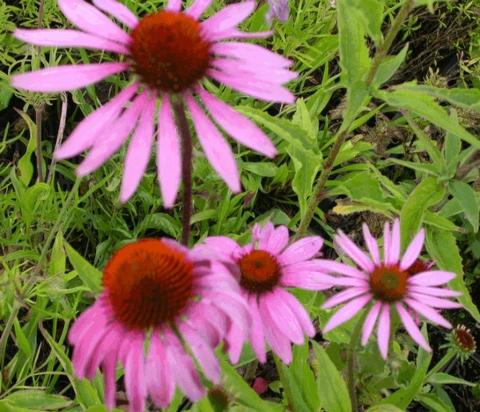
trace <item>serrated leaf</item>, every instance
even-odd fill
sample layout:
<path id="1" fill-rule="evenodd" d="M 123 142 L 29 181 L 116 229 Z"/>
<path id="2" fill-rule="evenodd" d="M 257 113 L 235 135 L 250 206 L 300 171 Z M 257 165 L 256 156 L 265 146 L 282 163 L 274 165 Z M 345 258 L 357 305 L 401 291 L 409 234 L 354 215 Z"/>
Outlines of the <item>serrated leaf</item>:
<path id="1" fill-rule="evenodd" d="M 453 195 L 457 200 L 461 206 L 465 215 L 465 216 L 472 226 L 475 233 L 478 232 L 479 228 L 480 203 L 477 199 L 476 193 L 471 186 L 466 183 L 461 181 L 454 180 L 449 182 L 449 188 Z"/>

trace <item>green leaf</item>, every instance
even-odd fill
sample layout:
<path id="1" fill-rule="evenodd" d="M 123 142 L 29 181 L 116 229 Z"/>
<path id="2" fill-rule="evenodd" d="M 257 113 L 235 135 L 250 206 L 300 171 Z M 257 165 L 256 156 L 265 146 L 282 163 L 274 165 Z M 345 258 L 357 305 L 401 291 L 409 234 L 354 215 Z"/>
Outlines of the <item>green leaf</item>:
<path id="1" fill-rule="evenodd" d="M 384 59 L 379 65 L 376 73 L 374 78 L 372 82 L 372 86 L 376 88 L 380 87 L 384 83 L 390 79 L 400 67 L 405 60 L 408 49 L 408 44 L 406 44 L 398 54 L 394 56 L 389 56 Z"/>
<path id="2" fill-rule="evenodd" d="M 470 185 L 461 181 L 454 180 L 449 182 L 449 188 L 453 195 L 457 200 L 462 207 L 464 213 L 466 218 L 471 224 L 475 233 L 478 232 L 479 228 L 480 202 L 478 201 L 476 193 Z"/>
<path id="3" fill-rule="evenodd" d="M 352 2 L 343 0 L 338 2 L 336 6 L 337 12 L 337 20 L 339 36 L 339 44 L 340 64 L 342 71 L 342 76 L 343 82 L 346 86 L 351 85 L 357 81 L 362 80 L 370 66 L 369 51 L 365 41 L 365 31 L 364 24 L 357 13 L 352 13 Z"/>
<path id="4" fill-rule="evenodd" d="M 480 112 L 480 90 L 475 88 L 452 88 L 450 89 L 424 85 L 413 85 L 405 87 L 412 90 L 417 90 L 430 95 L 436 98 L 447 101 L 456 106 Z"/>
<path id="5" fill-rule="evenodd" d="M 440 372 L 438 372 L 429 377 L 428 382 L 433 384 L 444 385 L 457 384 L 474 387 L 476 384 L 457 377 L 446 373 Z"/>
<path id="6" fill-rule="evenodd" d="M 292 362 L 288 369 L 295 381 L 296 386 L 299 388 L 299 392 L 303 393 L 303 398 L 308 405 L 308 411 L 317 411 L 320 407 L 320 402 L 317 390 L 314 373 L 310 367 L 309 358 L 309 344 L 306 343 L 302 345 L 295 345 L 293 348 L 293 357 Z"/>
<path id="7" fill-rule="evenodd" d="M 18 320 L 18 318 L 15 318 L 13 324 L 15 332 L 15 340 L 18 347 L 23 351 L 27 358 L 29 358 L 32 354 L 32 350 L 27 338 Z"/>
<path id="8" fill-rule="evenodd" d="M 307 404 L 303 396 L 300 384 L 302 384 L 295 379 L 295 377 L 287 367 L 279 359 L 276 364 L 280 379 L 284 389 L 283 395 L 286 399 L 292 410 L 296 412 L 308 412 L 311 410 Z"/>
<path id="9" fill-rule="evenodd" d="M 27 124 L 29 131 L 29 140 L 24 154 L 18 161 L 19 177 L 21 182 L 26 186 L 28 186 L 33 176 L 34 168 L 31 157 L 35 150 L 36 146 L 36 126 L 32 119 L 28 115 L 22 111 L 16 110 L 17 112 Z"/>
<path id="10" fill-rule="evenodd" d="M 445 193 L 445 189 L 437 183 L 435 179 L 431 177 L 427 177 L 419 184 L 415 188 L 411 193 L 405 202 L 400 212 L 402 248 L 405 249 L 405 248 L 419 230 L 423 219 L 424 214 L 427 208 L 440 202 L 443 198 Z"/>
<path id="11" fill-rule="evenodd" d="M 317 343 L 312 341 L 313 348 L 319 365 L 317 372 L 317 388 L 322 408 L 327 412 L 351 412 L 352 410 L 351 403 L 346 385 L 339 372 L 330 358 L 323 348 Z"/>
<path id="12" fill-rule="evenodd" d="M 6 82 L 2 81 L 0 83 L 0 111 L 1 111 L 7 108 L 13 95 L 13 89 L 6 84 Z"/>
<path id="13" fill-rule="evenodd" d="M 357 17 L 363 24 L 364 28 L 367 33 L 374 41 L 376 45 L 380 44 L 382 37 L 381 27 L 383 19 L 384 2 L 381 0 L 342 0 L 350 3 L 352 13 L 356 13 L 358 17 Z"/>
<path id="14" fill-rule="evenodd" d="M 66 262 L 66 258 L 65 251 L 63 247 L 63 237 L 61 232 L 58 232 L 55 238 L 55 240 L 51 251 L 50 262 L 48 270 L 50 276 L 62 276 L 65 272 Z"/>
<path id="15" fill-rule="evenodd" d="M 433 394 L 422 394 L 417 397 L 418 401 L 423 405 L 428 408 L 429 411 L 436 412 L 452 412 L 449 406 L 447 405 L 437 396 Z"/>
<path id="16" fill-rule="evenodd" d="M 347 103 L 346 108 L 343 115 L 344 121 L 342 124 L 343 127 L 347 127 L 349 125 L 354 121 L 358 114 L 368 103 L 370 97 L 368 91 L 367 87 L 364 81 L 358 80 L 353 83 L 348 87 L 347 92 Z"/>
<path id="17" fill-rule="evenodd" d="M 65 408 L 73 404 L 73 401 L 63 396 L 48 394 L 40 390 L 27 389 L 29 390 L 21 390 L 11 394 L 5 398 L 11 405 L 20 408 L 25 408 L 44 411 L 56 410 Z"/>
<path id="18" fill-rule="evenodd" d="M 376 92 L 376 96 L 382 99 L 392 106 L 399 108 L 408 110 L 429 121 L 433 124 L 451 133 L 455 134 L 461 139 L 475 147 L 480 149 L 480 139 L 470 133 L 461 126 L 457 121 L 453 120 L 443 108 L 439 104 L 435 102 L 434 98 L 420 91 L 399 86 L 392 91 L 387 92 L 381 91 Z"/>
<path id="19" fill-rule="evenodd" d="M 366 412 L 404 412 L 404 410 L 400 409 L 397 407 L 393 405 L 389 404 L 382 404 L 380 405 L 376 405 L 371 407 L 366 410 Z"/>
<path id="20" fill-rule="evenodd" d="M 464 306 L 467 311 L 474 317 L 477 322 L 480 322 L 480 313 L 476 305 L 473 302 L 469 290 L 465 284 L 463 276 L 463 269 L 462 260 L 458 246 L 452 233 L 445 231 L 432 229 L 427 231 L 426 244 L 427 251 L 436 263 L 442 270 L 446 270 L 455 273 L 456 276 L 449 284 L 453 289 L 463 293 L 458 299 Z"/>
<path id="21" fill-rule="evenodd" d="M 95 293 L 100 292 L 102 288 L 101 285 L 102 273 L 81 256 L 78 252 L 74 249 L 64 240 L 64 244 L 69 260 L 73 267 L 84 284 L 89 290 Z"/>

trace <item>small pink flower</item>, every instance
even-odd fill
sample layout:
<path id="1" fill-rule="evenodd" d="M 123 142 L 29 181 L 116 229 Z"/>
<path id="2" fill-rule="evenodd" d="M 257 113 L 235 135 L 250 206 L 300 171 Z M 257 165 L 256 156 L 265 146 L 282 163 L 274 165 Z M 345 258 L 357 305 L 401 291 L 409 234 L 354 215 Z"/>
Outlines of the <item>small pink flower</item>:
<path id="1" fill-rule="evenodd" d="M 300 288 L 312 290 L 323 290 L 331 287 L 331 282 L 325 283 L 320 274 L 333 281 L 333 278 L 321 273 L 322 267 L 316 264 L 312 258 L 318 254 L 324 240 L 317 236 L 307 237 L 288 245 L 289 237 L 287 226 L 280 226 L 276 228 L 269 222 L 263 228 L 257 225 L 253 228 L 253 242 L 242 247 L 229 237 L 217 236 L 206 238 L 203 245 L 197 246 L 207 256 L 224 262 L 225 266 L 223 273 L 231 273 L 240 285 L 242 293 L 248 302 L 252 319 L 250 331 L 250 340 L 254 351 L 261 362 L 266 362 L 266 341 L 272 349 L 286 364 L 292 360 L 291 343 L 303 344 L 305 335 L 313 337 L 316 332 L 307 312 L 298 301 L 286 288 Z M 229 353 L 233 362 L 238 361 L 244 340 L 243 332 L 235 326 L 229 331 L 232 336 L 230 340 L 237 343 L 234 347 L 229 347 Z M 221 272 L 221 267 L 217 264 L 217 270 Z"/>
<path id="2" fill-rule="evenodd" d="M 445 298 L 461 296 L 458 292 L 439 286 L 447 283 L 455 277 L 454 273 L 438 270 L 430 270 L 431 266 L 417 259 L 422 249 L 425 235 L 423 228 L 413 239 L 402 256 L 400 249 L 400 222 L 396 218 L 391 231 L 389 222 L 384 225 L 383 260 L 381 259 L 378 245 L 365 224 L 363 226 L 364 239 L 369 252 L 369 256 L 360 249 L 340 230 L 334 241 L 344 253 L 355 262 L 357 268 L 338 262 L 325 260 L 321 268 L 322 270 L 340 275 L 332 285 L 344 287 L 344 290 L 331 297 L 322 306 L 327 309 L 346 302 L 345 306 L 338 311 L 330 318 L 323 331 L 325 333 L 349 320 L 368 304 L 373 302 L 364 322 L 361 341 L 365 346 L 377 322 L 377 335 L 379 348 L 382 356 L 387 357 L 390 337 L 391 309 L 396 310 L 406 330 L 414 340 L 427 351 L 431 350 L 412 317 L 419 315 L 436 324 L 449 328 L 452 326 L 436 309 L 458 308 L 462 306 Z"/>
<path id="3" fill-rule="evenodd" d="M 291 103 L 295 97 L 282 85 L 298 76 L 290 70 L 291 61 L 260 46 L 236 40 L 268 37 L 270 32 L 244 33 L 236 27 L 255 10 L 255 0 L 227 6 L 204 21 L 198 20 L 213 0 L 196 0 L 185 11 L 181 11 L 181 0 L 169 0 L 165 9 L 138 19 L 128 8 L 114 0 L 93 0 L 93 5 L 81 0 L 57 0 L 64 15 L 81 30 L 66 29 L 16 30 L 15 36 L 29 43 L 42 46 L 69 47 L 80 47 L 107 51 L 122 56 L 117 62 L 60 66 L 12 76 L 12 85 L 20 89 L 42 92 L 55 92 L 72 90 L 95 83 L 117 73 L 128 72 L 135 80 L 110 101 L 86 117 L 77 127 L 55 155 L 59 159 L 70 158 L 88 149 L 88 154 L 77 170 L 77 175 L 84 176 L 98 168 L 119 149 L 132 134 L 126 157 L 120 198 L 123 203 L 135 192 L 149 162 L 155 131 L 158 122 L 157 158 L 158 173 L 164 205 L 170 208 L 174 203 L 180 182 L 180 144 L 172 107 L 185 103 L 207 159 L 233 192 L 240 192 L 240 179 L 233 152 L 223 137 L 220 128 L 242 144 L 272 158 L 277 152 L 270 140 L 254 123 L 206 90 L 203 84 L 206 78 L 250 96 L 268 101 Z M 107 14 L 126 26 L 127 32 L 111 20 Z M 162 102 L 157 109 L 157 99 Z"/>
<path id="4" fill-rule="evenodd" d="M 238 293 L 238 285 L 228 276 L 211 272 L 209 263 L 201 259 L 195 251 L 189 251 L 172 240 L 144 239 L 123 247 L 114 254 L 104 269 L 103 281 L 105 290 L 95 303 L 76 320 L 69 334 L 69 340 L 74 347 L 73 362 L 76 375 L 80 378 L 94 378 L 98 366 L 102 367 L 105 383 L 105 404 L 110 408 L 115 407 L 116 391 L 116 363 L 120 363 L 125 369 L 125 385 L 131 412 L 143 412 L 147 395 L 159 407 L 164 408 L 170 403 L 177 385 L 193 402 L 204 396 L 204 389 L 190 353 L 194 356 L 207 378 L 217 384 L 220 379 L 220 370 L 214 349 L 223 338 L 228 326 L 233 324 L 238 329 L 247 329 L 249 321 L 248 308 Z M 189 346 L 190 351 L 186 351 L 185 344 Z M 144 353 L 146 346 L 149 353 Z"/>

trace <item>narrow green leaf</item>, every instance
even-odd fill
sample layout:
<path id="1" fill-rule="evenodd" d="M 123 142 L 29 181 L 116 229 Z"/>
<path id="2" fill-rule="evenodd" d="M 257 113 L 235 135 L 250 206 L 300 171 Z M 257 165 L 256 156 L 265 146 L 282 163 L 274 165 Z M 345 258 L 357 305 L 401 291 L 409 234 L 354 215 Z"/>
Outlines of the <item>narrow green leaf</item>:
<path id="1" fill-rule="evenodd" d="M 326 412 L 351 412 L 352 410 L 351 403 L 346 385 L 341 375 L 328 355 L 323 348 L 317 343 L 312 341 L 314 351 L 319 364 L 319 367 L 317 371 L 317 387 L 321 405 Z"/>
<path id="2" fill-rule="evenodd" d="M 81 256 L 78 252 L 74 249 L 64 240 L 64 245 L 69 259 L 73 267 L 82 281 L 89 290 L 96 293 L 101 291 L 101 285 L 102 273 Z"/>
<path id="3" fill-rule="evenodd" d="M 404 87 L 413 90 L 417 90 L 428 94 L 438 99 L 447 101 L 456 106 L 480 112 L 480 90 L 475 88 L 452 88 L 450 89 L 437 87 L 424 85 L 419 85 L 409 84 Z"/>
<path id="4" fill-rule="evenodd" d="M 66 258 L 65 251 L 63 247 L 63 237 L 61 232 L 58 232 L 55 239 L 51 252 L 50 261 L 48 271 L 51 276 L 62 276 L 65 272 L 66 262 Z"/>
<path id="5" fill-rule="evenodd" d="M 22 390 L 14 392 L 5 398 L 14 406 L 20 408 L 26 408 L 45 411 L 56 410 L 65 408 L 73 404 L 73 401 L 64 396 L 48 394 L 40 390 L 32 389 Z"/>
<path id="6" fill-rule="evenodd" d="M 17 112 L 27 124 L 29 131 L 29 138 L 26 150 L 24 154 L 18 161 L 19 177 L 21 182 L 26 186 L 28 186 L 33 176 L 34 168 L 31 157 L 35 150 L 36 146 L 36 126 L 32 119 L 28 115 L 22 111 L 16 110 Z"/>
<path id="7" fill-rule="evenodd" d="M 438 372 L 429 377 L 428 382 L 432 383 L 433 384 L 444 385 L 457 384 L 474 387 L 476 384 L 446 373 L 440 372 Z"/>
<path id="8" fill-rule="evenodd" d="M 404 412 L 404 410 L 400 409 L 397 407 L 393 405 L 389 404 L 382 404 L 380 405 L 376 405 L 371 407 L 366 410 L 366 412 Z"/>
<path id="9" fill-rule="evenodd" d="M 394 56 L 389 56 L 384 59 L 379 65 L 373 81 L 372 82 L 372 86 L 378 88 L 384 83 L 388 81 L 396 72 L 400 67 L 405 60 L 407 54 L 408 48 L 408 44 L 406 44 L 398 54 Z"/>
<path id="10" fill-rule="evenodd" d="M 461 181 L 454 180 L 449 182 L 449 188 L 453 195 L 457 200 L 462 207 L 466 218 L 470 222 L 473 227 L 475 233 L 478 232 L 479 228 L 480 203 L 477 198 L 477 194 L 476 193 L 471 186 L 466 183 Z"/>
<path id="11" fill-rule="evenodd" d="M 448 405 L 447 405 L 440 399 L 436 395 L 432 394 L 422 394 L 417 397 L 418 401 L 423 405 L 428 408 L 429 411 L 436 412 L 452 412 Z"/>

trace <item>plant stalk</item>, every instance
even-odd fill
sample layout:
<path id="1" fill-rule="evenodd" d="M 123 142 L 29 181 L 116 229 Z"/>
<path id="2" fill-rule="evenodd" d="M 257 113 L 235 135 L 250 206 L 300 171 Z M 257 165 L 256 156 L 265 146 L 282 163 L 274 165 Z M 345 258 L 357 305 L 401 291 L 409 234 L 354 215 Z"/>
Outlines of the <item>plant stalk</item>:
<path id="1" fill-rule="evenodd" d="M 183 187 L 182 202 L 183 206 L 182 211 L 182 232 L 181 243 L 186 246 L 188 245 L 190 234 L 190 223 L 192 212 L 192 152 L 193 154 L 192 137 L 189 128 L 186 116 L 184 104 L 182 100 L 179 98 L 177 99 L 172 99 L 172 107 L 175 114 L 176 121 L 182 144 L 182 173 Z"/>

